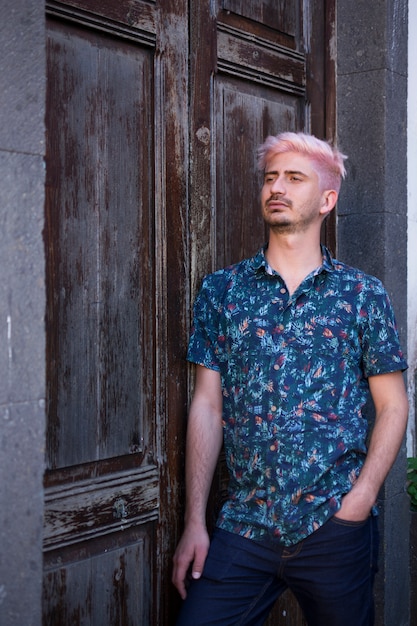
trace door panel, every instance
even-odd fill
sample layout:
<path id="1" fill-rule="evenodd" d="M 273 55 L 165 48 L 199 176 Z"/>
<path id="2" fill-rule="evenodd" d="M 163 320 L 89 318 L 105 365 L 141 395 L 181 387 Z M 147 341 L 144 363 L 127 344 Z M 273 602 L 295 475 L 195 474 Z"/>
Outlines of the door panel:
<path id="1" fill-rule="evenodd" d="M 44 624 L 51 626 L 60 626 L 64 624 L 79 624 L 83 626 L 94 624 L 122 624 L 128 626 L 151 623 L 152 590 L 151 581 L 145 569 L 139 565 L 147 562 L 151 559 L 153 539 L 152 528 L 144 526 L 139 529 L 132 529 L 123 536 L 123 542 L 118 541 L 120 535 L 110 536 L 104 540 L 84 542 L 82 552 L 77 548 L 75 552 L 68 548 L 63 548 L 55 557 L 50 559 L 45 567 L 44 582 Z"/>
<path id="2" fill-rule="evenodd" d="M 55 468 L 131 453 L 152 453 L 154 446 L 151 417 L 154 413 L 154 301 L 154 238 L 152 192 L 152 97 L 152 59 L 150 53 L 126 43 L 114 42 L 105 36 L 51 23 L 49 29 L 50 82 L 48 116 L 49 124 L 58 131 L 48 135 L 48 166 L 49 180 L 55 174 L 48 191 L 55 193 L 56 204 L 48 203 L 51 244 L 59 242 L 59 250 L 51 263 L 53 302 L 49 312 L 50 339 L 48 468 Z"/>
<path id="3" fill-rule="evenodd" d="M 260 23 L 270 28 L 293 36 L 295 34 L 296 16 L 299 9 L 299 3 L 289 0 L 263 0 L 256 2 L 245 2 L 245 0 L 223 0 L 223 10 L 230 11 L 239 15 Z"/>
<path id="4" fill-rule="evenodd" d="M 299 116 L 298 98 L 284 92 L 278 94 L 266 88 L 254 88 L 247 84 L 222 78 L 216 82 L 216 118 L 217 138 L 216 155 L 217 169 L 216 234 L 216 263 L 221 267 L 255 253 L 268 236 L 258 207 L 262 177 L 257 168 L 257 147 L 267 134 L 276 134 L 283 128 L 294 131 Z M 237 177 L 233 173 L 239 173 Z"/>

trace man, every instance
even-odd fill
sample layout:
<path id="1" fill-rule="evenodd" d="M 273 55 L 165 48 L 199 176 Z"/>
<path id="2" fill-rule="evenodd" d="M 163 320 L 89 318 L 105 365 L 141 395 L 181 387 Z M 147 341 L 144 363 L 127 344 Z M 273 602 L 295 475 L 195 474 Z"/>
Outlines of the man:
<path id="1" fill-rule="evenodd" d="M 344 155 L 325 142 L 301 133 L 284 133 L 266 140 L 259 152 L 264 181 L 261 196 L 262 215 L 270 230 L 269 242 L 256 256 L 206 277 L 194 306 L 194 325 L 187 358 L 197 364 L 195 391 L 190 409 L 187 442 L 185 529 L 174 557 L 173 581 L 184 600 L 178 625 L 262 625 L 278 596 L 289 587 L 298 599 L 309 626 L 360 626 L 373 624 L 372 586 L 376 565 L 378 540 L 375 503 L 380 489 L 396 457 L 405 432 L 408 407 L 402 372 L 407 367 L 400 348 L 393 313 L 385 290 L 377 279 L 336 261 L 320 243 L 321 223 L 334 208 L 344 173 Z M 205 522 L 207 497 L 223 441 L 230 478 L 229 493 L 210 544 Z M 375 423 L 367 448 L 368 426 L 361 412 L 370 391 L 375 407 Z M 185 581 L 190 566 L 192 579 L 188 590 Z"/>

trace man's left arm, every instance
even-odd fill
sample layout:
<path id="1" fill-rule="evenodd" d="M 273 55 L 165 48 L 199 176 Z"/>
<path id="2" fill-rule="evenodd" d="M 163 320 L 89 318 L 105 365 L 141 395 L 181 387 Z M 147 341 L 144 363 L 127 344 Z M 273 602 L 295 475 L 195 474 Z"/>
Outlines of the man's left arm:
<path id="1" fill-rule="evenodd" d="M 366 519 L 376 501 L 378 493 L 398 454 L 406 429 L 408 414 L 408 401 L 402 373 L 398 371 L 369 377 L 369 385 L 376 412 L 375 422 L 370 441 L 367 457 L 358 479 L 348 494 L 344 496 L 341 507 L 335 516 L 352 521 L 358 521 Z"/>

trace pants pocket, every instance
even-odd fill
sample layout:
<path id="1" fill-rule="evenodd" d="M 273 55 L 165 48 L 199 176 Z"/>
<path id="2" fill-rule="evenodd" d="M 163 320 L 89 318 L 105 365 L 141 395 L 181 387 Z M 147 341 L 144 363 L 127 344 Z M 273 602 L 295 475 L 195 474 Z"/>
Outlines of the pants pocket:
<path id="1" fill-rule="evenodd" d="M 233 556 L 236 549 L 228 540 L 228 533 L 216 529 L 214 532 L 204 567 L 202 575 L 206 578 L 211 580 L 220 582 L 225 579 L 230 568 L 233 562 Z"/>
<path id="2" fill-rule="evenodd" d="M 342 518 L 333 516 L 329 521 L 335 524 L 342 526 L 354 528 L 358 528 L 362 527 L 366 525 L 369 519 L 369 517 L 364 520 L 357 521 L 347 520 L 346 520 Z"/>

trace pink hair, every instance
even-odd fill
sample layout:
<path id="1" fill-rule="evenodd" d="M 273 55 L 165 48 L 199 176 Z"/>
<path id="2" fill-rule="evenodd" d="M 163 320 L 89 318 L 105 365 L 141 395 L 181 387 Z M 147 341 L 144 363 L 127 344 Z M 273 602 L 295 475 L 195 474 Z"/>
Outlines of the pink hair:
<path id="1" fill-rule="evenodd" d="M 268 136 L 265 141 L 258 149 L 258 165 L 260 170 L 264 170 L 269 160 L 275 155 L 290 152 L 296 152 L 308 157 L 315 163 L 316 169 L 320 182 L 320 186 L 322 190 L 334 190 L 339 192 L 341 184 L 341 179 L 345 177 L 346 173 L 344 161 L 347 157 L 335 148 L 325 141 L 319 139 L 312 135 L 301 133 L 286 132 L 273 136 Z"/>

